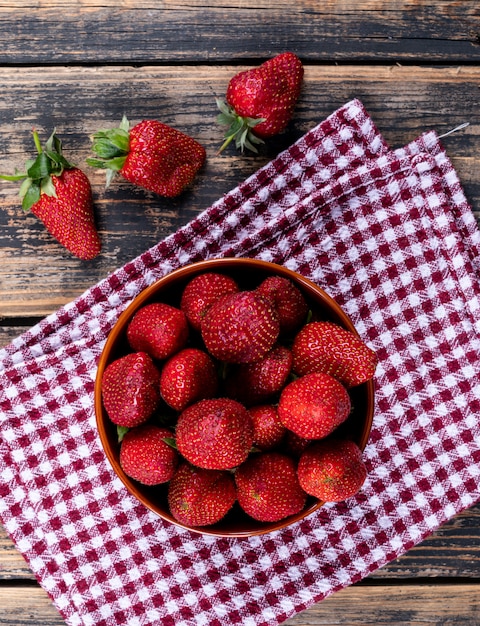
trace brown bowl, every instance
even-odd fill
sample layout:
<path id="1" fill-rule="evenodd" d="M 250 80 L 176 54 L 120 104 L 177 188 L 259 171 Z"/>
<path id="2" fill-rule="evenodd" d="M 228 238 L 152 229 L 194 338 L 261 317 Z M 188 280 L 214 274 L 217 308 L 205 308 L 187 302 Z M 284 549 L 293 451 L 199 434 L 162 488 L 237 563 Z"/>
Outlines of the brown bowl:
<path id="1" fill-rule="evenodd" d="M 356 332 L 351 320 L 336 302 L 320 287 L 297 273 L 282 266 L 259 260 L 244 258 L 224 258 L 197 262 L 178 269 L 163 277 L 140 293 L 120 316 L 108 337 L 100 358 L 95 384 L 95 406 L 97 426 L 104 450 L 114 470 L 130 493 L 152 511 L 167 521 L 196 532 L 223 537 L 245 537 L 264 534 L 283 528 L 311 514 L 322 506 L 323 502 L 310 497 L 303 511 L 278 522 L 270 523 L 258 522 L 244 514 L 237 504 L 221 522 L 207 527 L 188 527 L 175 520 L 169 511 L 167 503 L 167 485 L 152 487 L 144 486 L 128 477 L 123 471 L 119 462 L 119 448 L 116 426 L 109 419 L 103 406 L 101 394 L 101 382 L 104 370 L 109 363 L 130 351 L 126 339 L 126 329 L 133 316 L 142 306 L 155 301 L 166 302 L 178 306 L 183 288 L 194 276 L 209 271 L 223 272 L 235 278 L 241 288 L 248 289 L 255 287 L 267 276 L 276 275 L 288 278 L 302 291 L 311 309 L 319 318 L 335 322 L 347 329 Z M 336 431 L 340 436 L 351 439 L 363 450 L 367 444 L 372 424 L 374 409 L 374 385 L 372 380 L 350 390 L 353 408 L 350 417 Z"/>

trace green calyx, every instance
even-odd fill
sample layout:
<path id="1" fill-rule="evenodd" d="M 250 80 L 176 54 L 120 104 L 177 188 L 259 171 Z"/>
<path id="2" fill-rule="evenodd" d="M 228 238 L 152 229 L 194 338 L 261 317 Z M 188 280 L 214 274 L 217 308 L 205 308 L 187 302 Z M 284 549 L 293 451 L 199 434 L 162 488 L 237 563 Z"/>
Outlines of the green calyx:
<path id="1" fill-rule="evenodd" d="M 118 443 L 122 442 L 125 435 L 129 432 L 130 428 L 118 425 L 117 426 L 117 439 Z"/>
<path id="2" fill-rule="evenodd" d="M 257 153 L 258 151 L 255 145 L 262 144 L 265 142 L 251 131 L 259 124 L 266 120 L 263 118 L 252 118 L 239 116 L 231 106 L 221 99 L 216 99 L 216 103 L 221 113 L 216 117 L 219 124 L 229 126 L 224 136 L 226 139 L 216 154 L 220 154 L 234 139 L 237 148 L 244 152 L 245 148 L 253 152 Z"/>
<path id="3" fill-rule="evenodd" d="M 123 116 L 120 127 L 106 130 L 101 130 L 94 134 L 92 138 L 93 143 L 92 149 L 96 156 L 95 158 L 87 158 L 86 161 L 89 166 L 107 170 L 106 188 L 108 188 L 114 177 L 122 168 L 129 151 L 129 122 L 125 115 Z"/>
<path id="4" fill-rule="evenodd" d="M 33 138 L 38 154 L 36 159 L 27 161 L 25 165 L 25 172 L 17 172 L 13 175 L 4 175 L 0 174 L 0 179 L 10 181 L 23 181 L 19 191 L 19 195 L 22 199 L 22 207 L 24 211 L 28 211 L 39 200 L 42 193 L 56 198 L 56 192 L 51 176 L 53 175 L 59 178 L 65 169 L 69 169 L 73 167 L 62 155 L 62 149 L 61 142 L 56 135 L 55 128 L 43 148 L 41 145 L 37 131 L 33 130 Z"/>

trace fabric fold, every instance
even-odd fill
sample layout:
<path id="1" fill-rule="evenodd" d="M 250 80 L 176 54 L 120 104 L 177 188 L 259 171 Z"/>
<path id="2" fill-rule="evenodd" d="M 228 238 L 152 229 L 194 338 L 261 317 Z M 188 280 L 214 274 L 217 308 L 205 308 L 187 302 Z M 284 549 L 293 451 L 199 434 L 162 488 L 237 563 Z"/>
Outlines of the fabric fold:
<path id="1" fill-rule="evenodd" d="M 174 234 L 106 278 L 0 351 L 0 519 L 68 624 L 86 626 L 146 625 L 268 625 L 277 624 L 398 557 L 451 517 L 478 500 L 480 476 L 480 386 L 479 267 L 480 236 L 474 218 L 453 167 L 435 133 L 426 133 L 404 148 L 390 151 L 360 101 L 353 99 L 282 154 Z M 156 518 L 126 492 L 105 458 L 96 431 L 93 403 L 93 388 L 97 361 L 107 335 L 120 313 L 143 288 L 178 266 L 215 256 L 250 256 L 282 264 L 320 284 L 347 312 L 363 338 L 379 355 L 374 426 L 364 455 L 370 472 L 361 493 L 345 502 L 325 506 L 301 522 L 268 535 L 238 540 L 196 535 Z"/>

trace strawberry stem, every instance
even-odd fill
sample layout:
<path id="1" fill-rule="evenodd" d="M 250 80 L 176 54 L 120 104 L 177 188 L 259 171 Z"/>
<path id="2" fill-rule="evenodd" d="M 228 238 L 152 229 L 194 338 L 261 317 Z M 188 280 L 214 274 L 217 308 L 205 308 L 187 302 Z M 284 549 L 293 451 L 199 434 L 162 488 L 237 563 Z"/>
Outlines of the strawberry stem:
<path id="1" fill-rule="evenodd" d="M 231 135 L 226 135 L 227 138 L 226 139 L 220 148 L 217 150 L 216 155 L 217 156 L 230 144 L 233 139 L 235 135 L 233 134 L 229 134 Z"/>
<path id="2" fill-rule="evenodd" d="M 19 174 L 12 175 L 0 174 L 0 179 L 8 181 L 19 181 L 24 179 L 28 177 L 26 173 L 21 173 Z"/>
<path id="3" fill-rule="evenodd" d="M 105 130 L 101 130 L 95 133 L 92 138 L 92 150 L 95 154 L 95 157 L 86 159 L 87 164 L 93 167 L 107 170 L 106 188 L 108 188 L 116 173 L 122 170 L 124 164 L 129 151 L 129 121 L 124 115 L 119 127 Z"/>
<path id="4" fill-rule="evenodd" d="M 45 149 L 42 147 L 38 133 L 34 128 L 32 133 L 35 146 L 37 153 L 37 157 L 33 160 L 28 160 L 25 164 L 25 172 L 17 172 L 13 175 L 0 175 L 0 179 L 8 181 L 23 181 L 20 189 L 19 194 L 22 199 L 22 207 L 26 212 L 39 200 L 42 193 L 52 196 L 56 195 L 55 188 L 52 180 L 52 176 L 60 177 L 64 170 L 74 167 L 63 156 L 61 150 L 61 142 L 56 136 L 54 129 L 45 145 Z"/>
<path id="5" fill-rule="evenodd" d="M 33 138 L 35 146 L 39 155 L 40 154 L 43 152 L 43 149 L 41 145 L 38 133 L 36 130 L 33 130 Z"/>
<path id="6" fill-rule="evenodd" d="M 217 116 L 217 123 L 228 126 L 228 128 L 225 134 L 225 140 L 216 155 L 220 154 L 235 138 L 236 147 L 242 151 L 246 148 L 255 153 L 259 152 L 254 144 L 263 144 L 264 142 L 260 137 L 256 136 L 253 129 L 259 124 L 265 121 L 265 118 L 257 118 L 243 117 L 237 114 L 234 109 L 221 99 L 216 99 L 216 103 L 221 113 Z"/>

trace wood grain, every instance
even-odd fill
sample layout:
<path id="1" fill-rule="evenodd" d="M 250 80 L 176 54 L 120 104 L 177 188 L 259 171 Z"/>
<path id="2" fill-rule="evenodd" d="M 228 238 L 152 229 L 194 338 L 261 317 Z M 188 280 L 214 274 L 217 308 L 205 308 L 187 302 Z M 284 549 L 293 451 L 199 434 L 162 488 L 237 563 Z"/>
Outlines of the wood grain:
<path id="1" fill-rule="evenodd" d="M 303 90 L 294 119 L 285 133 L 271 141 L 256 155 L 240 156 L 233 148 L 220 156 L 215 156 L 224 131 L 216 122 L 215 96 L 223 94 L 234 67 L 166 67 L 56 68 L 0 68 L 0 76 L 4 97 L 0 103 L 1 171 L 9 172 L 22 167 L 24 160 L 32 154 L 31 126 L 35 126 L 46 136 L 54 126 L 63 140 L 66 156 L 84 168 L 92 182 L 97 220 L 104 250 L 97 259 L 87 263 L 75 259 L 52 239 L 33 215 L 24 215 L 19 205 L 16 185 L 4 182 L 0 183 L 0 319 L 46 315 L 79 295 L 86 289 L 184 224 L 271 159 L 340 106 L 354 97 L 360 97 L 391 147 L 403 145 L 425 130 L 433 129 L 441 134 L 464 122 L 470 122 L 469 128 L 446 138 L 445 144 L 473 206 L 480 207 L 480 187 L 477 174 L 480 168 L 480 127 L 473 113 L 477 106 L 480 83 L 480 67 L 440 68 L 389 66 L 329 67 L 307 66 Z M 191 189 L 175 200 L 163 199 L 135 189 L 119 179 L 105 192 L 103 173 L 83 165 L 90 152 L 90 135 L 99 128 L 115 126 L 125 111 L 133 122 L 151 116 L 192 135 L 207 148 L 207 162 Z M 62 94 L 54 108 L 49 104 Z"/>
<path id="2" fill-rule="evenodd" d="M 443 585 L 439 586 L 414 584 L 407 586 L 387 586 L 377 587 L 358 585 L 344 589 L 308 610 L 285 622 L 285 626 L 369 626 L 423 626 L 427 625 L 460 626 L 477 626 L 480 622 L 479 584 Z M 441 616 L 439 619 L 439 607 L 441 607 Z"/>
<path id="3" fill-rule="evenodd" d="M 480 584 L 443 585 L 439 586 L 429 585 L 390 586 L 386 585 L 381 587 L 362 585 L 355 585 L 342 590 L 307 610 L 285 621 L 283 626 L 392 626 L 440 626 L 477 626 L 480 622 Z M 64 626 L 65 622 L 53 605 L 45 591 L 38 587 L 19 587 L 7 585 L 0 587 L 0 626 L 36 626 L 43 624 L 50 626 Z M 442 617 L 439 623 L 438 607 L 442 606 Z"/>
<path id="4" fill-rule="evenodd" d="M 249 2 L 216 0 L 210 2 L 175 0 L 156 2 L 152 0 L 115 2 L 111 0 L 68 0 L 37 3 L 24 0 L 3 5 L 0 9 L 0 64 L 124 63 L 127 58 L 131 64 L 184 62 L 226 62 L 265 58 L 290 48 L 307 61 L 354 62 L 381 59 L 405 62 L 477 62 L 480 58 L 476 3 L 471 1 L 426 2 L 411 0 L 384 2 L 366 0 L 353 3 L 346 0 L 322 2 L 299 0 L 295 2 L 263 0 L 256 2 L 254 12 Z M 24 7 L 19 20 L 19 9 Z M 213 23 L 222 28 L 212 28 Z"/>

